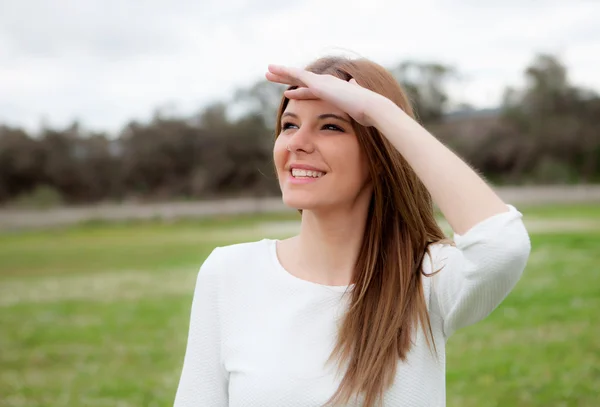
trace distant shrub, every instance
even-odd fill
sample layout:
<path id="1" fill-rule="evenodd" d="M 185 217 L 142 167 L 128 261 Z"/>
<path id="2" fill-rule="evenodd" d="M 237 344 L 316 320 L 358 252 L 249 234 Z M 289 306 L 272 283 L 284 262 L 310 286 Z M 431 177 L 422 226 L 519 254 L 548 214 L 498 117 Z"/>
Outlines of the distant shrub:
<path id="1" fill-rule="evenodd" d="M 59 191 L 51 186 L 45 185 L 41 185 L 36 187 L 32 190 L 26 193 L 23 193 L 10 202 L 8 205 L 20 208 L 45 209 L 60 206 L 64 204 L 64 200 Z"/>

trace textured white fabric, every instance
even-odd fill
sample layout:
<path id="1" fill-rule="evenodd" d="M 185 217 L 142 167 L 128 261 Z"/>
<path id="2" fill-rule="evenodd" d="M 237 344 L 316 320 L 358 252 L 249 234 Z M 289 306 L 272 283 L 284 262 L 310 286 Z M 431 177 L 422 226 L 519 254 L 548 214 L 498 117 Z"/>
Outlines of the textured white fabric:
<path id="1" fill-rule="evenodd" d="M 336 391 L 340 378 L 333 366 L 324 365 L 335 344 L 336 326 L 348 303 L 349 295 L 343 295 L 348 287 L 330 287 L 302 280 L 285 271 L 277 259 L 274 240 L 265 239 L 261 241 L 216 248 L 203 264 L 198 275 L 192 307 L 188 344 L 179 385 L 175 399 L 175 407 L 319 407 Z M 426 273 L 444 266 L 443 270 L 432 277 L 423 277 L 423 283 L 438 355 L 431 353 L 420 329 L 406 363 L 399 362 L 395 383 L 385 394 L 384 406 L 445 406 L 445 342 L 452 333 L 485 317 L 498 306 L 518 281 L 525 267 L 530 251 L 530 241 L 519 212 L 509 204 L 508 211 L 480 222 L 463 235 L 454 234 L 455 246 L 437 244 L 431 247 L 432 257 L 425 256 L 424 267 Z"/>

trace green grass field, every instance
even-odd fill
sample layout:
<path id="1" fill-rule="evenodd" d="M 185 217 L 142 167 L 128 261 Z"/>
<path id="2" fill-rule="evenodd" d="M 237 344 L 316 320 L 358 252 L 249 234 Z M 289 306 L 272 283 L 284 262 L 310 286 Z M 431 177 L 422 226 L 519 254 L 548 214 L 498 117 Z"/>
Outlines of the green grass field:
<path id="1" fill-rule="evenodd" d="M 95 223 L 56 230 L 0 234 L 0 406 L 54 407 L 65 406 L 171 406 L 179 377 L 186 338 L 190 304 L 197 269 L 213 247 L 231 243 L 286 235 L 264 227 L 264 222 L 290 220 L 296 215 L 273 216 L 225 218 L 207 221 L 151 222 L 112 225 Z M 600 226 L 600 205 L 565 207 L 523 208 L 526 221 L 572 220 L 591 227 L 581 230 L 532 230 L 533 251 L 525 275 L 511 295 L 489 318 L 456 334 L 448 341 L 448 406 L 600 406 L 600 272 Z"/>

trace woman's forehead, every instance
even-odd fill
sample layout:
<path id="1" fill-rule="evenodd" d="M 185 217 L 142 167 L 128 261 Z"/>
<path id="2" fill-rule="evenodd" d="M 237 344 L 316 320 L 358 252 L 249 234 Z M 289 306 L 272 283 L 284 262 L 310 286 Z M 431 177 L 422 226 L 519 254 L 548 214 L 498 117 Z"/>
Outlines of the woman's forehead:
<path id="1" fill-rule="evenodd" d="M 302 116 L 309 116 L 316 115 L 316 116 L 327 113 L 335 114 L 349 119 L 348 114 L 341 110 L 331 103 L 319 99 L 303 100 L 297 100 L 293 99 L 289 101 L 284 112 L 294 113 L 295 115 Z"/>

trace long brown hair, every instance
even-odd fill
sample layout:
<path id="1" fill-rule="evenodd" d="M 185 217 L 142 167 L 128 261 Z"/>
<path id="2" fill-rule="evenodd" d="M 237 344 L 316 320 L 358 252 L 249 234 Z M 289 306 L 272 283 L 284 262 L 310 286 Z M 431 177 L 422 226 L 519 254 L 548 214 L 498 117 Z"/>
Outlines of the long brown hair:
<path id="1" fill-rule="evenodd" d="M 376 128 L 360 126 L 354 121 L 353 126 L 359 142 L 368 160 L 373 192 L 369 207 L 364 237 L 354 272 L 350 303 L 340 327 L 336 345 L 328 362 L 338 359 L 338 369 L 345 365 L 346 370 L 339 387 L 326 405 L 346 405 L 354 396 L 363 395 L 364 407 L 372 407 L 383 400 L 383 393 L 394 383 L 398 360 L 405 361 L 416 329 L 422 327 L 429 347 L 435 347 L 421 281 L 423 259 L 430 244 L 445 240 L 444 234 L 436 221 L 431 195 L 403 157 Z M 362 86 L 387 97 L 407 113 L 415 117 L 404 90 L 387 70 L 374 62 L 364 59 L 349 59 L 341 57 L 325 57 L 314 62 L 305 69 L 318 74 L 329 74 L 345 80 L 353 78 Z M 281 117 L 290 101 L 283 96 L 276 123 L 276 136 L 281 132 Z"/>

